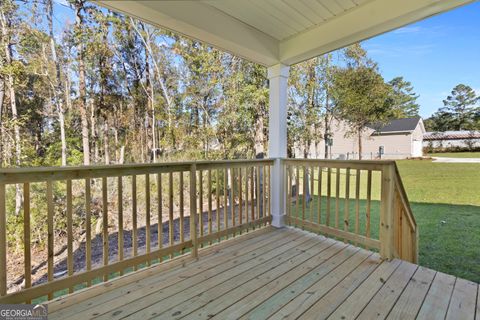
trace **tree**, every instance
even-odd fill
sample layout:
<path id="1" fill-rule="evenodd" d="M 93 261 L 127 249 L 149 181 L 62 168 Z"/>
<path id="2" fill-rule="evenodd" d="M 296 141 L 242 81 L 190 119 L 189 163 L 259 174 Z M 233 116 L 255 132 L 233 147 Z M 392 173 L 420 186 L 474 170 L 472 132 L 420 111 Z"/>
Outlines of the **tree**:
<path id="1" fill-rule="evenodd" d="M 90 165 L 90 152 L 89 129 L 89 122 L 88 122 L 86 101 L 87 97 L 86 82 L 85 55 L 85 43 L 86 37 L 84 22 L 84 17 L 83 12 L 85 8 L 84 5 L 85 4 L 84 0 L 73 0 L 73 4 L 75 11 L 75 16 L 74 39 L 77 49 L 78 79 L 79 82 L 78 87 L 79 97 L 77 101 L 81 116 L 82 138 L 84 165 Z"/>
<path id="2" fill-rule="evenodd" d="M 5 77 L 6 87 L 8 90 L 8 95 L 10 104 L 11 122 L 13 125 L 15 153 L 14 162 L 17 167 L 22 166 L 22 145 L 20 128 L 21 126 L 17 103 L 16 77 L 23 72 L 23 68 L 22 64 L 14 59 L 13 54 L 16 42 L 14 36 L 18 27 L 17 6 L 10 0 L 6 0 L 0 4 L 0 29 L 2 37 L 3 62 L 2 63 L 2 78 Z M 23 197 L 21 187 L 17 183 L 16 187 L 15 206 L 15 214 L 19 216 L 23 201 Z"/>
<path id="3" fill-rule="evenodd" d="M 451 94 L 443 102 L 444 106 L 434 113 L 430 118 L 426 120 L 426 126 L 427 130 L 434 131 L 463 130 L 480 130 L 480 108 L 477 104 L 480 99 L 472 88 L 467 85 L 459 84 L 453 88 Z"/>
<path id="4" fill-rule="evenodd" d="M 288 110 L 289 148 L 295 147 L 300 147 L 303 151 L 304 157 L 308 157 L 308 152 L 314 141 L 317 142 L 321 137 L 321 125 L 322 110 L 324 99 L 324 84 L 323 80 L 324 72 L 323 68 L 325 61 L 325 57 L 317 57 L 291 67 L 289 82 L 289 106 Z"/>
<path id="5" fill-rule="evenodd" d="M 467 130 L 474 129 L 474 117 L 478 111 L 478 107 L 476 105 L 480 98 L 470 86 L 462 84 L 459 84 L 453 88 L 451 94 L 443 101 L 444 107 L 439 110 L 442 113 L 450 114 L 451 118 L 450 124 L 452 128 L 451 130 Z"/>
<path id="6" fill-rule="evenodd" d="M 387 103 L 389 88 L 380 74 L 379 74 L 377 65 L 367 57 L 366 51 L 358 44 L 345 48 L 346 67 L 336 67 L 333 73 L 332 94 L 338 110 L 340 117 L 348 122 L 352 129 L 347 134 L 356 134 L 358 138 L 358 146 L 359 158 L 362 159 L 362 135 L 368 124 L 385 121 L 388 117 L 391 111 Z"/>
<path id="7" fill-rule="evenodd" d="M 390 103 L 392 110 L 392 118 L 397 118 L 419 117 L 419 110 L 420 106 L 417 102 L 419 95 L 416 94 L 411 83 L 407 81 L 405 81 L 403 77 L 396 77 L 387 83 L 390 86 L 391 90 L 388 103 Z"/>

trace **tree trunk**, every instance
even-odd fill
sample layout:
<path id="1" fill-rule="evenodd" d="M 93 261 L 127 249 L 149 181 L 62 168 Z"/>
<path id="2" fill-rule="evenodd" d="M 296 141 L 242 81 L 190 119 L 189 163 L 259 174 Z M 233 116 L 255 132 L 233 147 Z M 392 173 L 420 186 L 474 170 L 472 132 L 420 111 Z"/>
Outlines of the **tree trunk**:
<path id="1" fill-rule="evenodd" d="M 150 125 L 151 133 L 151 151 L 154 164 L 156 161 L 156 125 L 155 113 L 154 98 L 154 89 L 152 73 L 155 71 L 150 68 L 150 54 L 148 48 L 151 47 L 151 40 L 150 35 L 145 28 L 144 23 L 140 24 L 143 31 L 146 32 L 145 40 L 146 44 L 144 47 L 145 53 L 145 63 L 146 85 L 146 91 L 148 99 L 148 107 L 147 116 L 150 111 L 151 121 L 151 127 Z M 146 120 L 150 123 L 149 119 Z"/>
<path id="2" fill-rule="evenodd" d="M 53 62 L 54 61 L 56 72 L 55 78 L 54 99 L 58 115 L 58 119 L 60 128 L 61 148 L 61 155 L 62 159 L 61 162 L 62 166 L 67 166 L 67 146 L 65 128 L 65 113 L 63 104 L 64 104 L 62 97 L 63 92 L 61 76 L 60 65 L 57 56 L 56 50 L 56 46 L 53 29 L 53 0 L 48 0 L 47 4 L 48 10 L 48 20 L 50 40 L 51 52 Z"/>
<path id="3" fill-rule="evenodd" d="M 84 47 L 82 39 L 77 39 L 78 42 L 77 46 L 78 54 L 77 58 L 79 74 L 79 106 L 81 118 L 82 134 L 83 153 L 84 159 L 84 165 L 90 165 L 90 157 L 89 134 L 89 128 L 86 104 L 86 79 L 84 57 Z M 77 32 L 82 33 L 83 23 L 83 17 L 81 12 L 83 8 L 83 0 L 75 0 L 75 6 L 76 26 Z"/>
<path id="4" fill-rule="evenodd" d="M 362 128 L 358 129 L 358 146 L 359 156 L 359 160 L 362 160 L 362 129 L 360 129 Z"/>
<path id="5" fill-rule="evenodd" d="M 255 155 L 258 158 L 263 158 L 264 156 L 264 118 L 260 115 L 258 115 L 255 124 L 254 149 Z"/>
<path id="6" fill-rule="evenodd" d="M 105 163 L 106 165 L 110 164 L 110 160 L 109 143 L 109 128 L 108 121 L 105 117 L 104 126 L 104 149 L 104 157 Z"/>
<path id="7" fill-rule="evenodd" d="M 329 144 L 328 146 L 330 131 L 328 115 L 328 111 L 325 115 L 325 121 L 324 140 L 324 159 L 328 159 L 329 157 Z M 328 101 L 327 104 L 328 106 Z"/>
<path id="8" fill-rule="evenodd" d="M 97 119 L 95 107 L 95 103 L 93 99 L 89 99 L 87 104 L 88 104 L 90 111 L 90 118 L 91 134 L 93 150 L 93 162 L 98 164 L 99 160 L 99 149 L 97 125 Z M 88 133 L 88 129 L 87 127 L 87 131 Z"/>
<path id="9" fill-rule="evenodd" d="M 21 147 L 20 130 L 17 106 L 16 103 L 16 94 L 14 84 L 14 78 L 12 74 L 7 74 L 7 85 L 9 94 L 11 113 L 14 131 L 15 155 L 15 166 L 20 167 L 21 163 Z M 3 11 L 1 10 L 0 15 L 2 30 L 2 35 L 4 43 L 4 47 L 5 61 L 8 66 L 12 63 L 12 45 L 10 35 L 11 30 L 8 30 L 10 22 Z M 20 213 L 23 202 L 22 190 L 20 185 L 16 183 L 15 210 L 17 217 Z"/>

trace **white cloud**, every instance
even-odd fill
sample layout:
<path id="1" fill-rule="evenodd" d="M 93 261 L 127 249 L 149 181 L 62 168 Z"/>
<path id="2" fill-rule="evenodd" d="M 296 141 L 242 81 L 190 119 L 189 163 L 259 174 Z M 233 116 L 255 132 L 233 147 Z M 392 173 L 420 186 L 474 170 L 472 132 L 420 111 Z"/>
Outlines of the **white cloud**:
<path id="1" fill-rule="evenodd" d="M 409 34 L 421 32 L 423 30 L 421 27 L 417 26 L 405 26 L 407 27 L 403 27 L 395 30 L 391 33 L 398 34 Z"/>
<path id="2" fill-rule="evenodd" d="M 370 44 L 365 46 L 368 53 L 376 55 L 380 55 L 392 57 L 417 56 L 422 56 L 427 55 L 433 52 L 434 46 L 433 44 L 408 44 L 404 45 L 398 44 L 386 44 L 382 45 L 378 44 Z"/>

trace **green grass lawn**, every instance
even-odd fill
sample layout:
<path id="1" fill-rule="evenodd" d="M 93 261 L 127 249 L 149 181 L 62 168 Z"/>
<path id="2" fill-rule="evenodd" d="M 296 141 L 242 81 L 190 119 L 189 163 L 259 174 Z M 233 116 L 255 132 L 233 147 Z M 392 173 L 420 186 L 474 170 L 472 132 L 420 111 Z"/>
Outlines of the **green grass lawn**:
<path id="1" fill-rule="evenodd" d="M 436 157 L 441 157 L 460 158 L 480 158 L 480 152 L 451 152 L 449 153 L 437 153 L 427 154 L 427 156 Z"/>
<path id="2" fill-rule="evenodd" d="M 413 161 L 405 160 L 397 162 L 419 229 L 420 235 L 419 251 L 420 259 L 419 263 L 430 268 L 471 280 L 480 283 L 480 164 L 446 163 L 435 163 L 428 161 Z"/>
<path id="3" fill-rule="evenodd" d="M 480 164 L 434 163 L 430 161 L 402 160 L 397 162 L 419 230 L 419 264 L 430 268 L 480 283 Z M 378 231 L 380 203 L 380 173 L 373 172 L 372 181 L 371 230 L 371 238 L 378 238 Z M 360 234 L 365 234 L 366 191 L 366 172 L 362 171 L 360 180 L 359 225 Z M 350 195 L 348 215 L 348 231 L 354 231 L 356 210 L 355 193 L 356 171 L 352 169 L 350 179 Z M 341 170 L 338 206 L 339 226 L 344 229 L 346 178 L 345 170 Z M 324 170 L 322 174 L 320 220 L 322 224 L 326 224 L 327 200 L 327 175 Z M 305 205 L 306 209 L 304 216 L 306 220 L 318 221 L 318 212 L 319 200 L 318 196 L 313 196 L 313 201 Z M 336 176 L 333 172 L 330 205 L 330 225 L 335 227 L 337 208 L 335 184 Z M 295 216 L 302 216 L 303 201 L 301 192 L 298 206 L 292 203 L 291 214 Z M 318 194 L 318 171 L 315 171 L 314 194 Z M 300 186 L 304 182 L 300 179 Z"/>

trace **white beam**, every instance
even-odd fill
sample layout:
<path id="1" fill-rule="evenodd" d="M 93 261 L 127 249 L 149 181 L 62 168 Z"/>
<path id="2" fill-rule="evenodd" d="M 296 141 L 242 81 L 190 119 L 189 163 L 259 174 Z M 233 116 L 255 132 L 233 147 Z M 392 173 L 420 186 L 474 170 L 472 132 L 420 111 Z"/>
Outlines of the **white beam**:
<path id="1" fill-rule="evenodd" d="M 292 38 L 280 42 L 280 62 L 291 65 L 352 44 L 398 28 L 436 14 L 450 10 L 456 7 L 470 3 L 475 0 L 372 0 L 326 22 L 314 28 L 299 34 Z"/>
<path id="2" fill-rule="evenodd" d="M 269 158 L 287 158 L 287 93 L 289 70 L 289 66 L 279 64 L 268 68 L 269 90 L 269 150 L 268 154 Z M 285 186 L 285 172 L 281 159 L 277 159 L 274 164 L 271 174 L 271 201 L 272 225 L 275 227 L 283 227 L 285 223 L 286 193 Z"/>
<path id="3" fill-rule="evenodd" d="M 201 1 L 137 1 L 127 0 L 123 1 L 113 0 L 96 0 L 98 4 L 110 9 L 139 19 L 150 24 L 160 27 L 209 44 L 222 50 L 266 66 L 278 64 L 278 40 L 248 25 Z"/>

